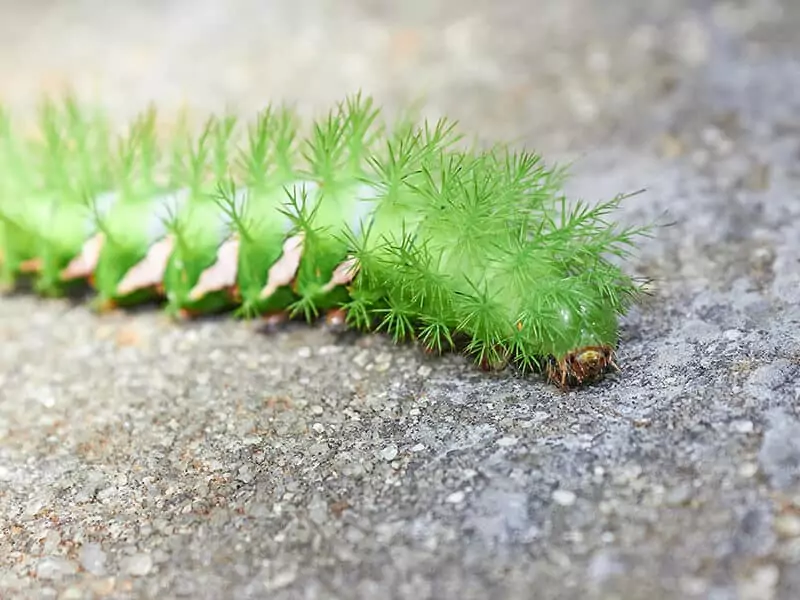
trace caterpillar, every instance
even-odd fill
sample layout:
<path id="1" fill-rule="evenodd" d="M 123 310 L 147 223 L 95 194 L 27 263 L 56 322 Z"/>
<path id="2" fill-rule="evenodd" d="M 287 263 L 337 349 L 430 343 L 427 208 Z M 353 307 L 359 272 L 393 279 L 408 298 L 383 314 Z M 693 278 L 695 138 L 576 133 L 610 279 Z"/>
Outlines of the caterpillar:
<path id="1" fill-rule="evenodd" d="M 467 141 L 454 120 L 418 121 L 404 114 L 389 123 L 370 96 L 352 94 L 306 124 L 290 105 L 269 104 L 250 121 L 228 114 L 211 116 L 196 128 L 185 117 L 162 127 L 152 105 L 117 130 L 102 110 L 88 108 L 72 97 L 41 102 L 34 131 L 21 131 L 8 109 L 0 108 L 0 282 L 10 291 L 27 281 L 42 296 L 61 296 L 88 284 L 96 311 L 156 301 L 175 319 L 227 311 L 240 318 L 298 317 L 311 321 L 324 315 L 349 327 L 388 333 L 395 342 L 413 339 L 429 352 L 461 351 L 487 370 L 513 365 L 523 373 L 535 371 L 564 390 L 596 380 L 617 367 L 618 322 L 643 290 L 642 283 L 624 272 L 612 257 L 626 257 L 645 227 L 622 227 L 608 219 L 627 195 L 596 203 L 569 202 L 562 191 L 566 169 L 545 164 L 538 154 L 500 144 L 487 148 Z"/>

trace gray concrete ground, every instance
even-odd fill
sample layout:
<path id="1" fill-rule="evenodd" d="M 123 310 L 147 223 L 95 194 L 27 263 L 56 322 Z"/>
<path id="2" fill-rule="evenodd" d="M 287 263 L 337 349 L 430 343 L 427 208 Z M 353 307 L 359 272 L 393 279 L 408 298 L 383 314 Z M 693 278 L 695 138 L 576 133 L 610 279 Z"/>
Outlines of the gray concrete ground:
<path id="1" fill-rule="evenodd" d="M 657 279 L 655 295 L 625 320 L 621 375 L 593 388 L 564 395 L 534 379 L 478 373 L 459 357 L 427 358 L 412 346 L 394 347 L 382 336 L 337 336 L 320 328 L 297 326 L 265 336 L 225 318 L 177 327 L 155 312 L 100 317 L 62 302 L 15 296 L 0 300 L 0 598 L 441 598 L 691 598 L 763 600 L 800 597 L 800 88 L 800 4 L 792 0 L 710 1 L 670 0 L 523 0 L 219 2 L 6 2 L 0 6 L 0 95 L 20 110 L 65 83 L 124 114 L 154 97 L 168 111 L 186 99 L 199 110 L 229 106 L 247 113 L 270 100 L 291 99 L 310 111 L 361 87 L 391 108 L 423 97 L 427 114 L 453 116 L 486 139 L 514 139 L 554 156 L 576 159 L 571 189 L 592 200 L 647 186 L 627 207 L 624 218 L 672 223 L 645 242 L 631 269 Z"/>

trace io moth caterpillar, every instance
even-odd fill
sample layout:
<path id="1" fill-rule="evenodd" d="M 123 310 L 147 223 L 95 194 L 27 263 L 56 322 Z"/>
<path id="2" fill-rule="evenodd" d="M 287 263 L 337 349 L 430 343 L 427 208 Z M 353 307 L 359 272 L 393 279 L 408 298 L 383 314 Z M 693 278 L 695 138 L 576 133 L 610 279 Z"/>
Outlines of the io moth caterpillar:
<path id="1" fill-rule="evenodd" d="M 536 153 L 499 146 L 488 149 L 466 148 L 456 123 L 445 119 L 430 124 L 402 118 L 389 127 L 371 98 L 355 94 L 304 128 L 292 108 L 269 106 L 245 124 L 232 116 L 211 116 L 198 132 L 183 121 L 165 135 L 151 107 L 118 133 L 102 113 L 87 110 L 72 98 L 42 103 L 36 135 L 20 134 L 8 110 L 0 112 L 0 278 L 10 288 L 27 276 L 42 295 L 62 295 L 81 282 L 92 285 L 96 307 L 127 306 L 160 298 L 171 315 L 198 315 L 228 310 L 241 317 L 288 315 L 312 320 L 325 313 L 354 327 L 386 332 L 396 340 L 413 338 L 431 352 L 461 349 L 483 367 L 498 368 L 512 363 L 523 371 L 535 370 L 563 388 L 594 381 L 615 366 L 619 319 L 641 292 L 641 283 L 624 273 L 609 257 L 624 257 L 646 228 L 621 227 L 608 219 L 625 195 L 594 205 L 568 202 L 562 190 L 564 169 L 546 166 Z"/>

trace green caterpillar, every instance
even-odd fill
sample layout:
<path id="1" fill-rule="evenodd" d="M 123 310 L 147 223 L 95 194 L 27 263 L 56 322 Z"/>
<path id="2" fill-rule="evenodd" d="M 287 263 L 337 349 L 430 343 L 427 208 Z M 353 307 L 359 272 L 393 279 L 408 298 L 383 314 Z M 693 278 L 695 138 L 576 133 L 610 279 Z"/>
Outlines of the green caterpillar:
<path id="1" fill-rule="evenodd" d="M 371 98 L 356 95 L 346 99 L 305 129 L 291 108 L 270 106 L 245 125 L 232 116 L 213 116 L 198 130 L 182 120 L 165 132 L 151 107 L 119 133 L 102 113 L 86 110 L 73 99 L 43 102 L 35 135 L 22 135 L 7 110 L 0 110 L 0 278 L 8 289 L 27 277 L 42 295 L 64 295 L 75 285 L 91 283 L 98 309 L 161 299 L 172 316 L 195 315 L 230 310 L 243 317 L 286 315 L 314 319 L 323 314 L 341 317 L 349 326 L 388 332 L 397 341 L 412 337 L 433 353 L 460 348 L 487 369 L 512 363 L 523 371 L 536 370 L 563 388 L 594 380 L 615 366 L 619 320 L 643 288 L 609 259 L 612 255 L 624 257 L 645 228 L 623 228 L 606 220 L 624 196 L 591 206 L 579 201 L 570 206 L 561 190 L 565 170 L 545 166 L 538 155 L 501 146 L 485 149 L 466 147 L 455 123 L 445 119 L 419 125 L 407 117 L 387 126 Z"/>

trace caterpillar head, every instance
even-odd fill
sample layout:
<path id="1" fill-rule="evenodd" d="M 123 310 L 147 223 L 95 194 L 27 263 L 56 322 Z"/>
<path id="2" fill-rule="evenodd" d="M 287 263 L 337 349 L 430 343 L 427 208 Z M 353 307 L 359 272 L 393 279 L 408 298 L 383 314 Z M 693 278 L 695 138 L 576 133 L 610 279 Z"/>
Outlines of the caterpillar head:
<path id="1" fill-rule="evenodd" d="M 600 378 L 604 374 L 611 368 L 618 370 L 615 360 L 615 351 L 610 345 L 597 345 L 581 347 L 568 353 L 560 359 L 550 358 L 546 368 L 547 379 L 563 389 L 581 385 L 586 382 Z"/>

